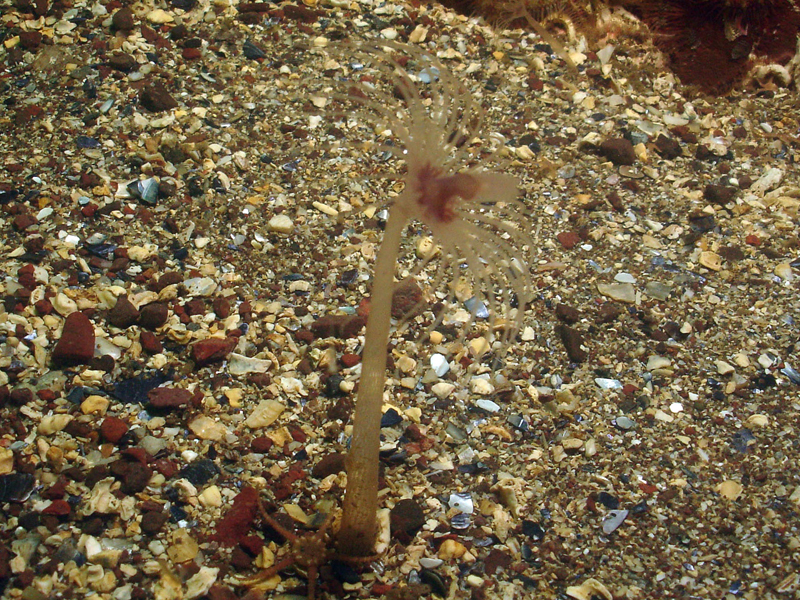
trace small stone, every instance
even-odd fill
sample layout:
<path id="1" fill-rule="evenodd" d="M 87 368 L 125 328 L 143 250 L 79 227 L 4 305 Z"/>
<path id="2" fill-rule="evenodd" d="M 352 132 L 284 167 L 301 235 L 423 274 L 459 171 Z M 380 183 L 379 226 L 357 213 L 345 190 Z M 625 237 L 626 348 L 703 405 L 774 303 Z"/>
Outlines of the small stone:
<path id="1" fill-rule="evenodd" d="M 767 415 L 759 414 L 754 414 L 749 417 L 745 422 L 746 425 L 750 427 L 765 427 L 769 422 L 769 418 Z"/>
<path id="2" fill-rule="evenodd" d="M 228 433 L 227 428 L 222 424 L 206 416 L 201 416 L 196 418 L 188 424 L 189 429 L 200 438 L 206 440 L 219 441 L 223 440 Z"/>
<path id="3" fill-rule="evenodd" d="M 316 338 L 322 338 L 333 337 L 341 339 L 349 339 L 358 336 L 364 326 L 366 321 L 364 317 L 359 315 L 326 315 L 316 320 L 310 327 L 312 332 Z"/>
<path id="4" fill-rule="evenodd" d="M 144 533 L 152 536 L 158 533 L 163 527 L 169 519 L 169 514 L 165 512 L 151 511 L 143 513 L 141 521 L 141 528 Z"/>
<path id="5" fill-rule="evenodd" d="M 441 545 L 437 554 L 439 558 L 446 561 L 461 558 L 466 553 L 467 549 L 462 543 L 457 540 L 448 537 Z"/>
<path id="6" fill-rule="evenodd" d="M 287 234 L 291 233 L 294 229 L 294 224 L 291 218 L 287 215 L 283 214 L 272 216 L 268 223 L 268 229 L 273 232 Z"/>
<path id="7" fill-rule="evenodd" d="M 220 470 L 211 459 L 206 458 L 196 460 L 189 465 L 185 467 L 180 471 L 179 476 L 185 479 L 194 486 L 198 487 L 204 485 L 219 474 Z"/>
<path id="8" fill-rule="evenodd" d="M 432 393 L 440 399 L 443 399 L 449 396 L 455 389 L 455 385 L 451 383 L 447 382 L 439 382 L 434 384 L 431 389 Z"/>
<path id="9" fill-rule="evenodd" d="M 244 424 L 251 429 L 258 429 L 267 427 L 277 420 L 286 408 L 284 404 L 276 400 L 262 400 L 256 407 L 250 415 L 245 419 Z"/>
<path id="10" fill-rule="evenodd" d="M 714 271 L 719 271 L 722 267 L 722 257 L 718 254 L 714 252 L 710 251 L 704 251 L 700 253 L 699 263 L 703 266 Z"/>
<path id="11" fill-rule="evenodd" d="M 135 20 L 133 11 L 127 7 L 123 7 L 115 12 L 112 18 L 112 28 L 118 31 L 128 32 L 132 31 L 135 25 Z"/>
<path id="12" fill-rule="evenodd" d="M 773 271 L 775 275 L 779 277 L 785 281 L 792 281 L 794 277 L 793 269 L 790 263 L 783 263 L 776 265 Z"/>
<path id="13" fill-rule="evenodd" d="M 615 419 L 615 425 L 620 429 L 625 430 L 629 430 L 635 427 L 635 422 L 627 416 L 620 416 Z"/>
<path id="14" fill-rule="evenodd" d="M 208 277 L 203 277 L 201 278 L 191 278 L 184 281 L 183 284 L 190 296 L 196 296 L 207 297 L 212 295 L 216 290 L 218 286 L 217 282 L 213 279 Z"/>
<path id="15" fill-rule="evenodd" d="M 636 156 L 632 143 L 626 139 L 622 138 L 613 138 L 605 141 L 600 145 L 600 154 L 605 158 L 617 166 L 622 165 L 630 166 L 634 164 L 636 160 Z"/>
<path id="16" fill-rule="evenodd" d="M 147 486 L 153 474 L 153 470 L 146 465 L 139 462 L 133 462 L 125 460 L 118 460 L 110 465 L 110 469 L 115 476 L 120 480 L 122 484 L 120 489 L 123 493 L 131 495 L 142 492 Z"/>
<path id="17" fill-rule="evenodd" d="M 733 187 L 714 184 L 708 184 L 704 191 L 704 198 L 711 203 L 724 206 L 732 202 L 736 195 L 737 189 Z"/>
<path id="18" fill-rule="evenodd" d="M 571 325 L 581 320 L 581 316 L 580 311 L 576 308 L 562 303 L 556 304 L 555 313 L 557 318 L 563 322 Z"/>
<path id="19" fill-rule="evenodd" d="M 199 545 L 186 529 L 176 529 L 172 535 L 171 544 L 167 550 L 167 555 L 173 563 L 184 563 L 193 560 L 197 555 L 199 551 Z"/>
<path id="20" fill-rule="evenodd" d="M 579 586 L 568 586 L 565 593 L 576 600 L 592 600 L 596 599 L 603 600 L 614 600 L 614 597 L 607 587 L 599 581 L 591 577 Z"/>
<path id="21" fill-rule="evenodd" d="M 476 406 L 481 409 L 489 413 L 496 413 L 500 411 L 501 407 L 496 403 L 490 400 L 486 399 L 480 399 L 476 401 Z"/>
<path id="22" fill-rule="evenodd" d="M 413 539 L 425 523 L 425 516 L 422 508 L 416 499 L 411 498 L 398 501 L 390 511 L 391 535 L 403 544 L 409 544 Z"/>
<path id="23" fill-rule="evenodd" d="M 667 300 L 672 290 L 670 285 L 659 282 L 652 281 L 645 284 L 645 293 L 650 297 L 656 300 L 663 301 Z"/>
<path id="24" fill-rule="evenodd" d="M 77 311 L 67 316 L 61 335 L 53 351 L 52 358 L 54 363 L 64 365 L 81 365 L 86 364 L 90 361 L 94 354 L 95 338 L 94 327 L 90 320 L 84 313 Z"/>
<path id="25" fill-rule="evenodd" d="M 344 454 L 335 452 L 326 455 L 314 466 L 311 472 L 312 476 L 318 479 L 323 479 L 333 474 L 341 473 L 345 471 L 345 461 L 346 457 Z"/>
<path id="26" fill-rule="evenodd" d="M 732 501 L 737 500 L 743 491 L 743 487 L 739 482 L 732 480 L 726 480 L 716 487 L 717 492 L 724 497 Z"/>
<path id="27" fill-rule="evenodd" d="M 113 53 L 108 59 L 108 65 L 113 69 L 126 73 L 133 71 L 139 66 L 136 60 L 132 55 L 125 53 Z"/>
<path id="28" fill-rule="evenodd" d="M 0 448 L 0 475 L 7 475 L 14 471 L 14 452 L 6 448 Z"/>
<path id="29" fill-rule="evenodd" d="M 773 189 L 779 185 L 782 179 L 784 174 L 782 170 L 777 168 L 771 168 L 766 171 L 764 175 L 754 182 L 750 187 L 750 191 L 758 196 L 762 196 L 767 192 Z"/>
<path id="30" fill-rule="evenodd" d="M 115 444 L 119 442 L 128 431 L 129 429 L 128 425 L 122 420 L 116 417 L 109 416 L 104 419 L 100 429 L 100 434 L 102 439 L 107 442 Z"/>
<path id="31" fill-rule="evenodd" d="M 24 231 L 29 228 L 37 224 L 37 220 L 35 216 L 26 213 L 22 213 L 14 216 L 13 221 L 13 227 L 19 231 Z"/>
<path id="32" fill-rule="evenodd" d="M 159 25 L 173 22 L 174 18 L 169 13 L 162 9 L 155 9 L 146 14 L 146 18 L 150 23 Z"/>
<path id="33" fill-rule="evenodd" d="M 670 359 L 661 356 L 653 355 L 648 358 L 646 366 L 647 371 L 653 371 L 659 369 L 665 369 L 670 367 L 671 363 Z"/>
<path id="34" fill-rule="evenodd" d="M 173 410 L 190 403 L 193 396 L 193 394 L 187 390 L 182 388 L 158 387 L 148 392 L 149 406 L 155 409 L 161 409 L 169 411 Z"/>
<path id="35" fill-rule="evenodd" d="M 563 345 L 571 362 L 578 363 L 585 361 L 589 354 L 583 348 L 583 335 L 577 330 L 564 324 L 556 326 L 556 331 L 559 335 Z"/>
<path id="36" fill-rule="evenodd" d="M 571 249 L 581 242 L 581 238 L 579 234 L 574 232 L 562 232 L 558 233 L 556 237 L 560 244 L 566 249 Z"/>
<path id="37" fill-rule="evenodd" d="M 159 302 L 153 302 L 142 307 L 140 313 L 139 320 L 139 324 L 142 328 L 153 331 L 164 325 L 166 323 L 169 313 L 167 306 L 163 303 Z"/>
<path id="38" fill-rule="evenodd" d="M 110 401 L 105 396 L 95 395 L 97 394 L 88 396 L 84 399 L 80 406 L 82 414 L 89 414 L 104 415 L 110 405 Z"/>
<path id="39" fill-rule="evenodd" d="M 163 349 L 162 345 L 155 334 L 149 331 L 142 331 L 140 334 L 140 343 L 144 351 L 152 355 L 161 353 Z"/>
<path id="40" fill-rule="evenodd" d="M 603 295 L 620 302 L 631 303 L 635 303 L 636 299 L 636 291 L 634 286 L 629 283 L 621 283 L 611 284 L 597 283 L 597 290 Z"/>
<path id="41" fill-rule="evenodd" d="M 232 505 L 223 518 L 218 521 L 215 532 L 211 537 L 215 541 L 224 546 L 234 546 L 250 533 L 258 508 L 258 491 L 253 487 L 245 486 L 234 499 Z"/>
<path id="42" fill-rule="evenodd" d="M 223 361 L 231 351 L 235 345 L 235 341 L 233 342 L 227 338 L 210 338 L 199 341 L 191 346 L 191 352 L 192 358 L 198 368 L 214 363 Z"/>
<path id="43" fill-rule="evenodd" d="M 393 293 L 391 314 L 394 319 L 402 319 L 411 317 L 420 312 L 422 308 L 423 292 L 421 288 L 413 278 L 407 278 L 397 285 Z"/>
<path id="44" fill-rule="evenodd" d="M 730 374 L 736 371 L 734 367 L 728 363 L 722 360 L 716 360 L 715 364 L 718 374 L 725 376 Z"/>
<path id="45" fill-rule="evenodd" d="M 178 107 L 178 102 L 171 96 L 162 83 L 156 82 L 142 89 L 139 96 L 139 101 L 148 111 L 156 113 L 172 109 Z"/>
<path id="46" fill-rule="evenodd" d="M 272 367 L 272 361 L 267 359 L 261 359 L 250 357 L 235 353 L 231 353 L 229 356 L 228 369 L 230 374 L 236 376 L 252 373 L 266 373 Z"/>
<path id="47" fill-rule="evenodd" d="M 489 395 L 494 393 L 494 387 L 489 380 L 482 377 L 476 377 L 470 380 L 470 390 L 473 394 L 482 395 Z"/>
<path id="48" fill-rule="evenodd" d="M 112 325 L 121 329 L 126 329 L 135 324 L 139 320 L 140 313 L 127 297 L 120 295 L 115 305 L 108 313 L 108 322 Z"/>
<path id="49" fill-rule="evenodd" d="M 43 416 L 37 428 L 38 433 L 42 435 L 51 435 L 64 429 L 73 419 L 72 415 L 62 414 L 55 415 Z"/>
<path id="50" fill-rule="evenodd" d="M 673 160 L 682 155 L 682 150 L 679 142 L 664 135 L 661 133 L 655 141 L 655 145 L 657 150 L 662 157 L 668 160 Z"/>
<path id="51" fill-rule="evenodd" d="M 66 317 L 78 310 L 77 303 L 68 296 L 62 292 L 53 297 L 52 305 L 56 312 L 62 316 Z"/>

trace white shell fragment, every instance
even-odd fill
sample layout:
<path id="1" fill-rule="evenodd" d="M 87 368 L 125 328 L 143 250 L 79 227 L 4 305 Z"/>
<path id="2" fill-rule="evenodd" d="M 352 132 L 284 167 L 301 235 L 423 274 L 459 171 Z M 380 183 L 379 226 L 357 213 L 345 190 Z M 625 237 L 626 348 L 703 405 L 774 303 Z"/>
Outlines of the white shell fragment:
<path id="1" fill-rule="evenodd" d="M 275 422 L 286 408 L 284 404 L 275 400 L 262 400 L 244 422 L 246 426 L 252 429 L 264 428 Z"/>
<path id="2" fill-rule="evenodd" d="M 592 600 L 595 596 L 604 600 L 614 600 L 613 595 L 604 584 L 594 578 L 590 578 L 579 586 L 571 586 L 566 589 L 566 594 L 576 600 Z"/>

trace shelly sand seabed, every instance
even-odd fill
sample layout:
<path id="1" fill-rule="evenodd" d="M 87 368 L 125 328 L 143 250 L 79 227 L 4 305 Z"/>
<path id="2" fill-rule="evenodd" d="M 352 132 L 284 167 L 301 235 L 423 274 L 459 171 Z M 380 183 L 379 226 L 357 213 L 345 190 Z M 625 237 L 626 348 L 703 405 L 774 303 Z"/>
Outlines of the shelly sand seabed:
<path id="1" fill-rule="evenodd" d="M 425 298 L 424 309 L 391 339 L 381 453 L 381 555 L 365 566 L 333 561 L 319 568 L 316 596 L 356 598 L 795 598 L 800 592 L 800 475 L 798 471 L 800 198 L 797 93 L 769 85 L 711 99 L 684 88 L 642 37 L 567 42 L 576 72 L 533 33 L 498 29 L 435 4 L 332 0 L 300 3 L 173 2 L 75 2 L 5 3 L 0 20 L 0 265 L 0 587 L 4 598 L 219 599 L 305 596 L 309 587 L 301 568 L 250 586 L 236 585 L 289 553 L 285 539 L 261 516 L 258 504 L 288 530 L 316 531 L 339 505 L 371 273 L 385 218 L 384 204 L 398 194 L 402 166 L 378 144 L 392 133 L 367 129 L 349 115 L 335 84 L 360 72 L 342 40 L 411 42 L 439 58 L 486 111 L 486 132 L 500 147 L 492 159 L 517 179 L 537 242 L 530 267 L 536 290 L 526 309 L 525 327 L 503 350 L 484 346 L 485 308 L 472 306 L 468 289 L 455 291 L 456 306 L 442 306 L 448 290 L 426 290 L 425 272 L 395 297 L 397 305 Z M 411 225 L 398 277 L 437 248 L 421 226 Z M 473 311 L 478 320 L 462 340 L 458 331 Z M 443 324 L 427 330 L 442 309 Z"/>

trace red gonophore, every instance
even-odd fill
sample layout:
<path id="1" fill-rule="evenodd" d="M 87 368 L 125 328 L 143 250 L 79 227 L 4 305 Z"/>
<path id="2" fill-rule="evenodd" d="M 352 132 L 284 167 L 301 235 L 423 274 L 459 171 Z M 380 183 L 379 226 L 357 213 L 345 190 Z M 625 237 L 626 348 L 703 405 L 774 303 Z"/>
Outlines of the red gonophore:
<path id="1" fill-rule="evenodd" d="M 471 200 L 477 191 L 478 183 L 475 177 L 465 173 L 458 173 L 442 177 L 440 169 L 428 164 L 421 168 L 417 176 L 416 187 L 419 194 L 417 202 L 427 217 L 446 224 L 452 222 L 456 216 L 455 204 L 459 199 L 466 200 Z"/>

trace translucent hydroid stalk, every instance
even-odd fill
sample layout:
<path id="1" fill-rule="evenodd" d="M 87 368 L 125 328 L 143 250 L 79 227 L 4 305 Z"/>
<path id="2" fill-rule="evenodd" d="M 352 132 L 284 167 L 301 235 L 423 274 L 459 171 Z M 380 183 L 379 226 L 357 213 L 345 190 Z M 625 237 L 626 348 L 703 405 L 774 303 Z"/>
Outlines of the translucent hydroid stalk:
<path id="1" fill-rule="evenodd" d="M 401 243 L 401 235 L 409 218 L 396 205 L 389 213 L 382 243 L 376 259 L 362 361 L 362 368 L 357 397 L 350 450 L 346 460 L 347 484 L 343 507 L 343 518 L 338 535 L 338 546 L 340 551 L 351 556 L 365 556 L 373 553 L 377 526 L 378 483 L 381 411 L 386 378 L 385 374 L 395 270 Z"/>

